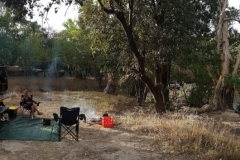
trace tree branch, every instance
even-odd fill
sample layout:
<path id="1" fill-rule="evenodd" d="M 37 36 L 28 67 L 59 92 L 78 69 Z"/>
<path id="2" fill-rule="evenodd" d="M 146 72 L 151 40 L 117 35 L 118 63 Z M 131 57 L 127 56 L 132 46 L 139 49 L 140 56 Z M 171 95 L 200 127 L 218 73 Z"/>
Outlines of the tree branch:
<path id="1" fill-rule="evenodd" d="M 133 2 L 134 4 L 134 0 L 129 0 L 129 26 L 133 27 L 132 26 L 132 21 L 133 9 L 133 4 L 134 6 Z"/>
<path id="2" fill-rule="evenodd" d="M 232 75 L 236 75 L 237 73 L 238 67 L 239 69 L 240 61 L 240 51 L 238 51 L 237 59 L 235 64 L 234 69 L 232 73 Z"/>
<path id="3" fill-rule="evenodd" d="M 219 13 L 220 11 L 219 16 L 218 28 L 217 35 L 217 43 L 218 41 L 217 48 L 217 53 L 220 54 L 220 47 L 221 49 L 223 35 L 221 34 L 223 34 L 222 31 L 224 19 L 226 15 L 225 11 L 228 4 L 227 1 L 223 0 L 219 0 Z"/>
<path id="4" fill-rule="evenodd" d="M 236 22 L 240 23 L 240 20 L 233 18 L 227 18 L 223 20 L 226 21 L 238 21 Z"/>
<path id="5" fill-rule="evenodd" d="M 68 10 L 72 3 L 73 2 L 69 3 L 68 7 L 65 12 L 65 17 L 66 15 Z"/>
<path id="6" fill-rule="evenodd" d="M 114 14 L 116 12 L 112 9 L 107 9 L 103 4 L 101 0 L 98 0 L 99 3 L 104 12 L 106 12 L 108 14 Z"/>

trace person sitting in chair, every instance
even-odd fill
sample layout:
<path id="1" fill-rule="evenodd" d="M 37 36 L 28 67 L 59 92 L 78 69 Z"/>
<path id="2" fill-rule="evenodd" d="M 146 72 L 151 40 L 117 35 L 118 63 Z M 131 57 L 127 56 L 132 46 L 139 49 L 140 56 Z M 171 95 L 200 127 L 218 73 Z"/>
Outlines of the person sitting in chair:
<path id="1" fill-rule="evenodd" d="M 23 107 L 29 110 L 31 110 L 31 116 L 33 119 L 34 115 L 34 113 L 36 110 L 38 115 L 42 115 L 43 113 L 38 110 L 37 106 L 38 106 L 40 102 L 37 102 L 33 100 L 32 95 L 29 95 L 27 90 L 25 90 L 24 93 L 21 98 L 21 102 L 23 103 Z"/>

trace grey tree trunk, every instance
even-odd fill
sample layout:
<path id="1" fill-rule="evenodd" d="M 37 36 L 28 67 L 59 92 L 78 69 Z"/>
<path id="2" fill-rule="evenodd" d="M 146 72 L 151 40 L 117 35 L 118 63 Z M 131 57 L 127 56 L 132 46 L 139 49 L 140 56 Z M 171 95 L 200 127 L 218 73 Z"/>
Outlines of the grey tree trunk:
<path id="1" fill-rule="evenodd" d="M 107 85 L 104 90 L 104 93 L 110 94 L 114 94 L 115 92 L 115 86 L 113 82 L 112 72 L 111 74 L 110 71 L 107 75 L 108 80 Z"/>
<path id="2" fill-rule="evenodd" d="M 228 23 L 226 19 L 226 9 L 228 6 L 228 0 L 219 0 L 219 19 L 217 37 L 217 51 L 221 58 L 221 60 L 222 66 L 220 75 L 217 81 L 217 83 L 215 87 L 215 93 L 213 101 L 212 106 L 214 110 L 220 110 L 224 111 L 227 108 L 232 108 L 234 96 L 234 86 L 226 86 L 224 82 L 224 76 L 225 76 L 230 73 L 229 72 L 229 66 L 230 62 L 232 59 L 231 55 L 229 51 L 229 42 L 228 38 L 229 34 L 228 29 Z"/>

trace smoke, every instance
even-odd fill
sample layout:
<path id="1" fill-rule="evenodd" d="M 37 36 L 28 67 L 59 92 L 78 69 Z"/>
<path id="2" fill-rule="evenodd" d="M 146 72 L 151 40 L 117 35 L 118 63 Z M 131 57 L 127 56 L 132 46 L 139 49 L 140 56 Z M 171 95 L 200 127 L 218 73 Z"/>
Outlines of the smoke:
<path id="1" fill-rule="evenodd" d="M 72 109 L 74 107 L 80 107 L 80 114 L 86 114 L 84 115 L 88 118 L 98 118 L 100 117 L 96 115 L 96 111 L 94 106 L 90 103 L 92 102 L 88 102 L 87 104 L 86 99 L 82 98 L 81 98 L 77 100 L 78 101 L 71 105 Z M 68 96 L 64 96 L 66 99 L 63 99 L 63 104 L 65 104 L 69 106 L 70 107 L 69 103 L 65 100 L 68 98 Z"/>
<path id="2" fill-rule="evenodd" d="M 57 66 L 58 60 L 56 59 L 55 58 L 49 66 L 47 70 L 48 76 L 48 77 L 52 78 L 50 77 L 56 77 L 57 75 Z"/>
<path id="3" fill-rule="evenodd" d="M 57 78 L 58 76 L 58 71 L 57 66 L 60 60 L 59 55 L 59 51 L 60 53 L 61 48 L 59 43 L 56 42 L 55 41 L 54 46 L 52 50 L 52 60 L 46 71 L 47 71 L 46 76 L 47 77 L 43 90 L 47 91 L 51 91 L 52 90 L 50 86 L 51 81 L 52 83 L 53 78 Z"/>

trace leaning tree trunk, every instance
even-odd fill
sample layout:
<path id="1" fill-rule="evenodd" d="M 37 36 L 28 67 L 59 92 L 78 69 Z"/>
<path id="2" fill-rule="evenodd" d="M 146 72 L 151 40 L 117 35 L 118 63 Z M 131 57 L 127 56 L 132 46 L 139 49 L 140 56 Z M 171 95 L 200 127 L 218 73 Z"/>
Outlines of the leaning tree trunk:
<path id="1" fill-rule="evenodd" d="M 152 84 L 147 81 L 144 82 L 148 85 L 148 87 L 152 94 L 155 101 L 155 107 L 157 112 L 159 113 L 163 113 L 165 112 L 167 108 L 167 104 L 169 101 L 169 90 L 167 89 L 168 85 L 168 83 L 170 75 L 169 73 L 170 67 L 169 63 L 163 65 L 163 64 L 160 65 L 159 61 L 157 65 L 156 63 L 155 76 L 155 85 L 150 85 Z"/>
<path id="2" fill-rule="evenodd" d="M 229 72 L 229 66 L 231 59 L 231 55 L 229 51 L 229 43 L 228 38 L 229 34 L 228 29 L 228 25 L 226 19 L 226 15 L 225 11 L 228 5 L 228 0 L 219 0 L 219 12 L 220 10 L 219 16 L 219 20 L 217 36 L 217 51 L 220 56 L 221 54 L 221 59 L 222 65 L 221 72 L 219 78 L 215 87 L 215 93 L 213 101 L 213 106 L 212 106 L 214 110 L 224 110 L 227 108 L 231 108 L 233 104 L 234 94 L 234 87 L 233 85 L 227 86 L 224 82 L 224 76 L 225 76 L 230 73 Z"/>
<path id="3" fill-rule="evenodd" d="M 141 77 L 141 78 L 148 87 L 149 91 L 151 92 L 154 99 L 155 105 L 155 111 L 158 113 L 164 113 L 166 110 L 166 104 L 164 94 L 164 89 L 166 85 L 162 84 L 161 82 L 157 84 L 152 83 L 152 80 L 147 76 L 143 74 Z"/>
<path id="4" fill-rule="evenodd" d="M 114 94 L 115 92 L 115 86 L 113 82 L 113 80 L 112 73 L 108 73 L 107 76 L 107 81 L 108 79 L 107 85 L 104 90 L 104 93 L 110 94 Z"/>

